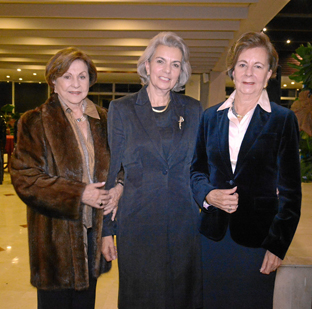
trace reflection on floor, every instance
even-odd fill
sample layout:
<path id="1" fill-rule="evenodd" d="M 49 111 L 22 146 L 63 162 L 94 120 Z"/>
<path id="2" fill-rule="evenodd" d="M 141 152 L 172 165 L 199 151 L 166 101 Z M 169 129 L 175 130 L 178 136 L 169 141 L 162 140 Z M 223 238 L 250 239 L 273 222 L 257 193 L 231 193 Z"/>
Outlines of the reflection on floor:
<path id="1" fill-rule="evenodd" d="M 26 216 L 26 208 L 16 195 L 11 183 L 8 173 L 5 173 L 4 185 L 0 185 L 0 287 L 0 297 L 1 309 L 31 309 L 36 308 L 36 289 L 31 286 L 29 282 L 29 271 Z M 312 184 L 303 184 L 303 204 L 301 220 L 292 244 L 285 259 L 284 264 L 301 264 L 312 265 Z M 114 262 L 112 269 L 109 273 L 101 276 L 98 282 L 96 305 L 96 309 L 117 309 L 118 281 L 118 271 L 116 262 Z"/>
<path id="2" fill-rule="evenodd" d="M 0 280 L 0 309 L 36 309 L 37 297 L 36 289 L 29 284 L 30 278 L 28 251 L 27 234 L 26 217 L 26 208 L 16 194 L 11 184 L 10 177 L 6 171 L 3 185 L 0 185 Z M 112 270 L 108 273 L 101 276 L 98 282 L 97 288 L 96 309 L 117 309 L 118 281 L 118 274 L 117 263 L 113 262 Z"/>

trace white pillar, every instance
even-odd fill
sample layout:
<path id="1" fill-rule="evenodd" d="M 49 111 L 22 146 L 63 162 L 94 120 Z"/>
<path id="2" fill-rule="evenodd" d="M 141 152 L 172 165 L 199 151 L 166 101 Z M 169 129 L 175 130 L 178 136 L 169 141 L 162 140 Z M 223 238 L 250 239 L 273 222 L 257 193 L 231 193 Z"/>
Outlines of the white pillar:
<path id="1" fill-rule="evenodd" d="M 12 81 L 12 99 L 11 103 L 14 107 L 15 105 L 15 83 L 16 82 Z"/>
<path id="2" fill-rule="evenodd" d="M 208 103 L 208 107 L 215 105 L 224 101 L 226 97 L 226 74 L 223 70 L 223 72 L 210 72 L 209 77 L 209 84 Z"/>
<path id="3" fill-rule="evenodd" d="M 188 82 L 185 87 L 185 94 L 198 100 L 200 100 L 200 75 L 198 74 L 192 74 Z"/>

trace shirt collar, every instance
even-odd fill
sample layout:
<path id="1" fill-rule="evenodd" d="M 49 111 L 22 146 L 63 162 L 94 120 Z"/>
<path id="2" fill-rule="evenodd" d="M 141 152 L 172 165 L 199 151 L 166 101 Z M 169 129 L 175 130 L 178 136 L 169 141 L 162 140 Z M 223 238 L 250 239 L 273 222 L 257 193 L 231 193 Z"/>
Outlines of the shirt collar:
<path id="1" fill-rule="evenodd" d="M 96 119 L 100 119 L 100 117 L 95 105 L 92 101 L 87 98 L 85 100 L 84 98 L 83 104 L 84 114 L 88 116 Z M 69 113 L 73 111 L 72 110 L 58 95 L 59 100 L 64 111 L 69 112 Z"/>
<path id="2" fill-rule="evenodd" d="M 271 113 L 271 106 L 267 91 L 265 90 L 267 89 L 263 89 L 263 90 L 257 104 L 259 104 L 262 109 L 269 113 Z M 236 92 L 236 90 L 234 90 L 231 94 L 229 98 L 219 107 L 217 111 L 220 111 L 231 107 L 235 98 Z"/>
<path id="3" fill-rule="evenodd" d="M 85 111 L 84 113 L 89 116 L 96 119 L 100 119 L 100 117 L 95 105 L 92 101 L 87 98 L 85 99 L 86 105 Z"/>

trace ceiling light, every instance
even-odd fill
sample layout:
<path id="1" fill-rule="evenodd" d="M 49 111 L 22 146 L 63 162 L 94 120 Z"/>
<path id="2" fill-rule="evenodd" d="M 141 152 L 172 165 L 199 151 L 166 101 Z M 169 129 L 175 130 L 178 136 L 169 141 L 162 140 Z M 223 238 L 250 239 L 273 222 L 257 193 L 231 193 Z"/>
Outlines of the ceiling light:
<path id="1" fill-rule="evenodd" d="M 283 87 L 287 87 L 287 84 L 283 84 Z"/>
<path id="2" fill-rule="evenodd" d="M 19 78 L 19 80 L 23 80 L 23 78 Z"/>
<path id="3" fill-rule="evenodd" d="M 18 68 L 17 71 L 21 72 L 20 71 L 22 70 Z"/>
<path id="4" fill-rule="evenodd" d="M 263 28 L 263 32 L 267 31 L 267 28 Z"/>
<path id="5" fill-rule="evenodd" d="M 38 73 L 33 73 L 34 76 L 38 75 L 36 74 Z"/>
<path id="6" fill-rule="evenodd" d="M 286 41 L 287 45 L 288 44 L 292 42 L 289 40 Z"/>
<path id="7" fill-rule="evenodd" d="M 9 74 L 8 76 L 7 74 L 6 78 L 10 78 Z"/>
<path id="8" fill-rule="evenodd" d="M 293 81 L 290 83 L 293 85 L 296 83 Z"/>

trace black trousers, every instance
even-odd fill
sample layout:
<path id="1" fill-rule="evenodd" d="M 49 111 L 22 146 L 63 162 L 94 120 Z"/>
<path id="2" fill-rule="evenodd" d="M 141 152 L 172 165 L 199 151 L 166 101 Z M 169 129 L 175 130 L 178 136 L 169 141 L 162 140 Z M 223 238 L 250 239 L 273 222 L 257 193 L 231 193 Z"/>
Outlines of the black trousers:
<path id="1" fill-rule="evenodd" d="M 96 289 L 97 279 L 89 277 L 89 287 L 87 290 L 77 291 L 73 289 L 47 290 L 37 289 L 38 309 L 94 309 L 95 305 Z M 92 228 L 88 232 L 88 262 L 89 274 L 91 274 L 91 267 L 93 258 L 92 241 Z"/>

